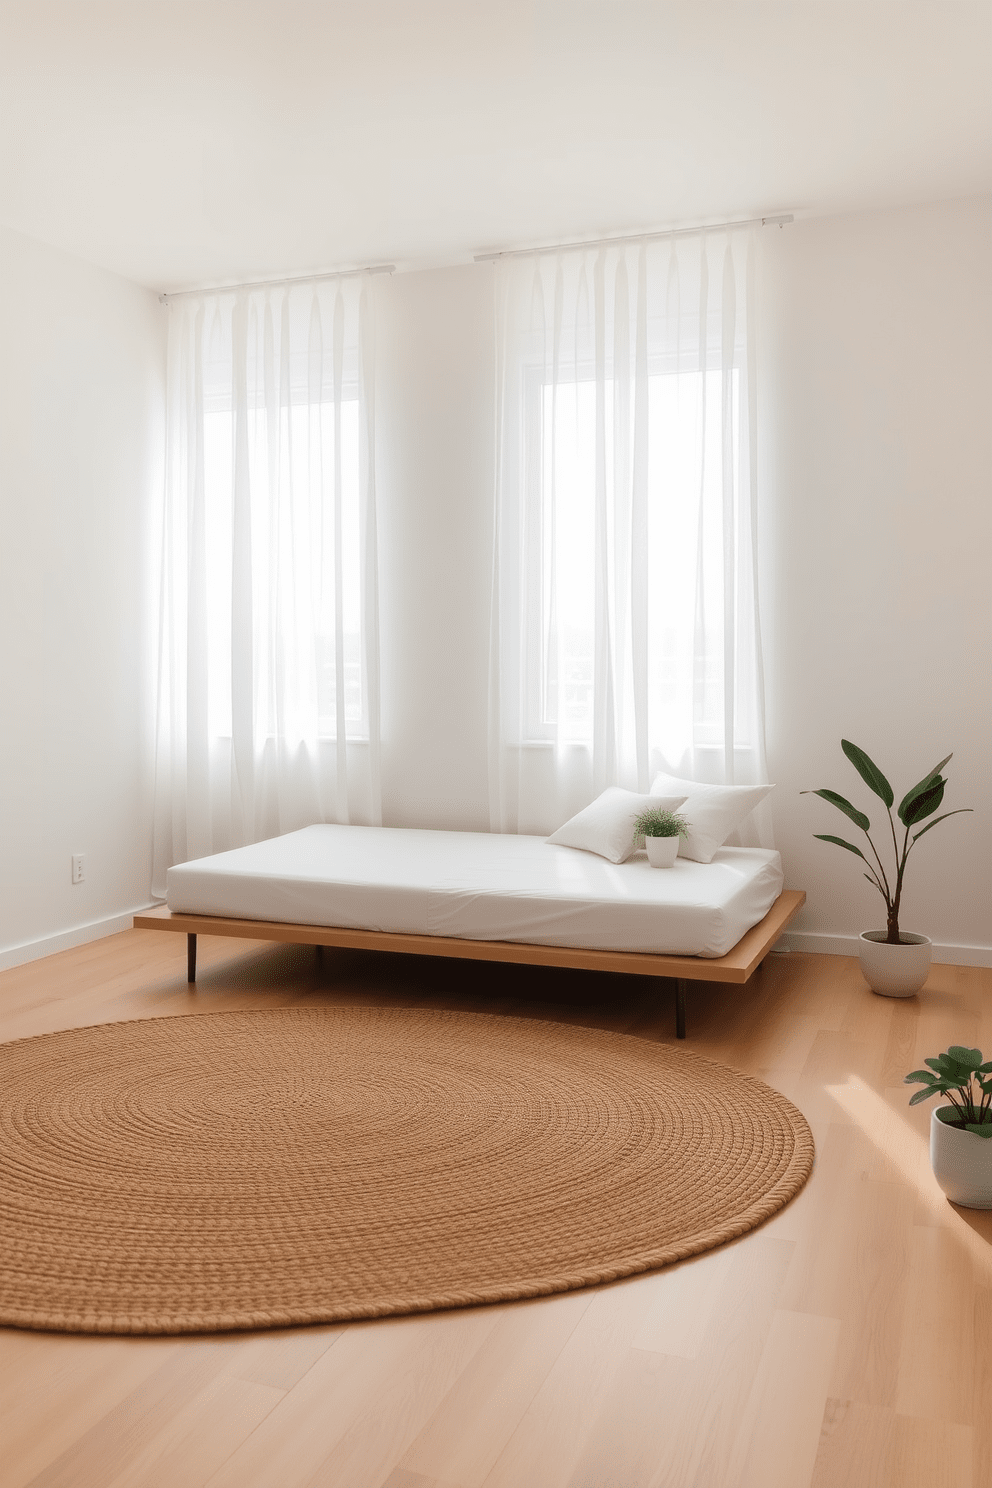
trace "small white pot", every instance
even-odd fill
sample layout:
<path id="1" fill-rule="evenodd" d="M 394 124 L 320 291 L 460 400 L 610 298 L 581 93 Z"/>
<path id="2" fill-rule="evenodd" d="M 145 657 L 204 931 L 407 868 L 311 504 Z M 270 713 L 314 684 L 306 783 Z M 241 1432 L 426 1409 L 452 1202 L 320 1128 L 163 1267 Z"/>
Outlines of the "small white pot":
<path id="1" fill-rule="evenodd" d="M 645 844 L 649 861 L 654 868 L 672 868 L 676 859 L 680 839 L 678 835 L 670 837 L 649 836 L 645 836 Z"/>
<path id="2" fill-rule="evenodd" d="M 930 1156 L 935 1179 L 950 1201 L 961 1206 L 976 1209 L 992 1209 L 992 1138 L 983 1138 L 973 1133 L 948 1125 L 940 1119 L 940 1110 L 953 1109 L 944 1107 L 932 1110 L 930 1134 Z"/>
<path id="3" fill-rule="evenodd" d="M 920 991 L 926 982 L 931 962 L 932 944 L 928 937 L 901 932 L 901 944 L 891 945 L 885 942 L 886 931 L 862 932 L 859 944 L 859 958 L 862 972 L 871 989 L 881 995 L 893 997 L 909 997 Z"/>

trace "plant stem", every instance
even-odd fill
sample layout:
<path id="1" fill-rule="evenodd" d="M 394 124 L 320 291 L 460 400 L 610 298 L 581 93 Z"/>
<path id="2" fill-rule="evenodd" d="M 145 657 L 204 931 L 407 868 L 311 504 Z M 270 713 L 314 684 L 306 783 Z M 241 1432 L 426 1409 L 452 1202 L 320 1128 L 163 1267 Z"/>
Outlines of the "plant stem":
<path id="1" fill-rule="evenodd" d="M 901 944 L 898 921 L 904 873 L 909 847 L 910 829 L 907 825 L 901 859 L 890 809 L 889 816 L 896 858 L 897 872 L 895 896 L 889 908 L 886 943 Z"/>
<path id="2" fill-rule="evenodd" d="M 884 890 L 880 884 L 879 887 L 885 900 L 887 911 L 890 905 L 890 892 L 887 877 L 879 855 L 871 838 L 866 829 L 865 835 L 878 864 L 884 886 Z"/>
<path id="3" fill-rule="evenodd" d="M 899 850 L 891 807 L 887 807 L 887 811 L 893 843 L 895 864 L 898 870 L 899 860 Z"/>
<path id="4" fill-rule="evenodd" d="M 970 1113 L 970 1121 L 977 1122 L 979 1118 L 975 1107 L 974 1098 L 973 1077 L 969 1077 L 967 1088 L 967 1106 Z"/>

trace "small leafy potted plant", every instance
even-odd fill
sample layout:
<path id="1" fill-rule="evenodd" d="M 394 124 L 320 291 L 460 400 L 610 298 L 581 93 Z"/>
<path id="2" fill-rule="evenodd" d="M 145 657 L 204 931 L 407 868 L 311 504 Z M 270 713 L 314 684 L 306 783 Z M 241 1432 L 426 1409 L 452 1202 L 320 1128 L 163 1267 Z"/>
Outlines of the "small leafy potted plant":
<path id="1" fill-rule="evenodd" d="M 930 1145 L 931 1162 L 937 1182 L 950 1200 L 965 1207 L 986 1209 L 992 1207 L 992 1061 L 984 1062 L 981 1049 L 952 1046 L 944 1054 L 924 1060 L 928 1068 L 914 1071 L 905 1077 L 905 1082 L 924 1086 L 909 1099 L 911 1107 L 938 1094 L 948 1097 L 950 1104 L 936 1107 L 931 1114 Z"/>
<path id="2" fill-rule="evenodd" d="M 652 866 L 659 868 L 669 868 L 673 866 L 677 855 L 680 839 L 688 837 L 688 821 L 682 816 L 663 807 L 650 808 L 637 817 L 634 824 L 634 839 L 635 845 L 640 837 L 644 836 L 648 859 Z"/>
<path id="3" fill-rule="evenodd" d="M 886 929 L 865 931 L 860 937 L 859 958 L 864 975 L 873 991 L 890 996 L 911 996 L 922 988 L 929 970 L 932 948 L 929 938 L 900 930 L 899 919 L 905 872 L 909 856 L 919 838 L 949 816 L 972 810 L 966 807 L 934 816 L 941 806 L 947 782 L 941 772 L 953 756 L 949 755 L 905 794 L 896 811 L 905 833 L 900 844 L 893 815 L 894 793 L 887 779 L 864 751 L 846 739 L 841 741 L 842 750 L 872 792 L 885 803 L 893 848 L 893 863 L 887 871 L 870 835 L 871 824 L 867 815 L 838 793 L 826 788 L 803 792 L 820 796 L 845 814 L 866 836 L 871 859 L 857 846 L 833 834 L 814 834 L 817 838 L 834 844 L 861 858 L 869 870 L 863 875 L 879 891 L 886 905 Z M 912 829 L 926 822 L 917 832 Z"/>

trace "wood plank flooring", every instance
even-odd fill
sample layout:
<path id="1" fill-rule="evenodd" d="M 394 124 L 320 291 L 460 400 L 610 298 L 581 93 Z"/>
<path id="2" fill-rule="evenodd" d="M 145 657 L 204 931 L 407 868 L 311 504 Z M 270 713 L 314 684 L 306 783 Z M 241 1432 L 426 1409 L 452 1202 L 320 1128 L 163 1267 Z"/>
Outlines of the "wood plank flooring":
<path id="1" fill-rule="evenodd" d="M 992 1056 L 992 970 L 937 966 L 922 996 L 904 1003 L 874 997 L 846 958 L 774 954 L 747 988 L 696 984 L 689 1000 L 689 1047 L 770 1082 L 805 1111 L 818 1145 L 814 1175 L 802 1194 L 770 1223 L 730 1246 L 652 1275 L 551 1299 L 405 1319 L 190 1339 L 82 1338 L 0 1329 L 0 1488 L 525 1488 L 907 1488 L 941 1479 L 966 1488 L 992 1485 L 992 1214 L 953 1209 L 933 1183 L 927 1152 L 929 1106 L 909 1110 L 902 1075 L 953 1042 L 977 1044 Z M 673 1040 L 674 985 L 618 976 L 332 952 L 200 939 L 198 986 L 187 988 L 183 938 L 132 931 L 0 974 L 0 1040 L 114 1020 L 260 1006 L 347 1002 L 475 1008 L 598 1026 L 663 1041 Z"/>

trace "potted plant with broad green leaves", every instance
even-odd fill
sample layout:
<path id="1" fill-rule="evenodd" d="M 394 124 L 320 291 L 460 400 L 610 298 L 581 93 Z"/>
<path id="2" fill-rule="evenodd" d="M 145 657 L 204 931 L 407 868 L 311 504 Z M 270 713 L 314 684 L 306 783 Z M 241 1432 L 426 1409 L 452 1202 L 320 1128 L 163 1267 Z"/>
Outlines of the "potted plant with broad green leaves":
<path id="1" fill-rule="evenodd" d="M 931 1162 L 937 1182 L 950 1200 L 965 1207 L 987 1209 L 992 1208 L 992 1061 L 984 1062 L 981 1049 L 952 1046 L 944 1053 L 924 1061 L 928 1068 L 914 1071 L 905 1077 L 905 1082 L 924 1086 L 911 1097 L 910 1105 L 915 1105 L 936 1095 L 946 1096 L 949 1104 L 939 1106 L 931 1112 L 930 1139 Z"/>
<path id="2" fill-rule="evenodd" d="M 634 824 L 634 838 L 635 846 L 640 836 L 644 837 L 649 862 L 655 868 L 669 868 L 673 866 L 677 855 L 680 839 L 687 838 L 689 822 L 682 816 L 663 807 L 650 808 L 637 817 Z"/>
<path id="3" fill-rule="evenodd" d="M 864 877 L 878 890 L 886 906 L 886 929 L 865 931 L 860 937 L 859 956 L 862 972 L 874 992 L 890 996 L 912 996 L 923 987 L 929 970 L 932 948 L 928 937 L 901 930 L 899 919 L 907 861 L 918 840 L 944 819 L 972 809 L 961 808 L 935 816 L 942 803 L 947 782 L 941 773 L 953 755 L 946 757 L 903 796 L 896 813 L 904 831 L 901 844 L 893 815 L 894 793 L 887 779 L 864 751 L 849 741 L 841 740 L 842 750 L 869 788 L 885 805 L 893 847 L 888 871 L 870 834 L 870 818 L 840 794 L 827 788 L 804 792 L 818 795 L 844 813 L 866 836 L 871 858 L 857 846 L 833 834 L 814 834 L 817 838 L 836 845 L 861 858 L 867 867 Z"/>

